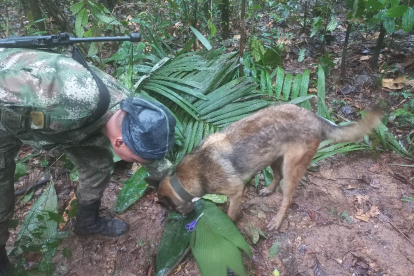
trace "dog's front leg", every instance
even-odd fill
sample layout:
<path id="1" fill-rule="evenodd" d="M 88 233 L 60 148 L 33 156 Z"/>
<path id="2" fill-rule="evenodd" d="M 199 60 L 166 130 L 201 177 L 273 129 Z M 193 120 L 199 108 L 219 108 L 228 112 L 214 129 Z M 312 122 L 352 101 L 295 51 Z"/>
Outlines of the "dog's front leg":
<path id="1" fill-rule="evenodd" d="M 233 195 L 229 195 L 230 204 L 229 207 L 227 214 L 228 216 L 233 222 L 236 221 L 238 212 L 241 206 L 244 188 L 244 185 L 242 181 L 241 184 L 241 185 L 235 188 L 234 189 L 234 193 L 231 194 Z"/>

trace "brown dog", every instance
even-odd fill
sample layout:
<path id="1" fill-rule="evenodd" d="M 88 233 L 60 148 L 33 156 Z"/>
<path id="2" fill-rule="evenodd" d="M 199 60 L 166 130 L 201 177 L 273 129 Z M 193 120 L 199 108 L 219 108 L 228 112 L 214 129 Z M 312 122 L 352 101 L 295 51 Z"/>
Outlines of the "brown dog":
<path id="1" fill-rule="evenodd" d="M 306 109 L 290 104 L 284 104 L 263 109 L 230 125 L 221 131 L 211 135 L 203 140 L 191 153 L 185 156 L 177 166 L 175 174 L 161 179 L 146 178 L 149 184 L 158 188 L 157 193 L 160 204 L 169 211 L 177 211 L 182 214 L 188 214 L 193 208 L 191 198 L 200 197 L 206 194 L 220 194 L 228 196 L 230 200 L 230 204 L 227 215 L 234 221 L 241 204 L 244 187 L 244 181 L 252 177 L 261 170 L 270 165 L 273 171 L 274 178 L 270 186 L 259 191 L 261 196 L 266 196 L 274 192 L 280 180 L 284 179 L 282 204 L 277 214 L 268 225 L 268 230 L 279 229 L 284 219 L 292 199 L 294 190 L 305 173 L 317 150 L 320 143 L 324 140 L 330 140 L 334 142 L 347 142 L 355 141 L 370 133 L 380 121 L 381 111 L 375 109 L 367 113 L 366 117 L 356 123 L 344 126 L 337 126 Z"/>

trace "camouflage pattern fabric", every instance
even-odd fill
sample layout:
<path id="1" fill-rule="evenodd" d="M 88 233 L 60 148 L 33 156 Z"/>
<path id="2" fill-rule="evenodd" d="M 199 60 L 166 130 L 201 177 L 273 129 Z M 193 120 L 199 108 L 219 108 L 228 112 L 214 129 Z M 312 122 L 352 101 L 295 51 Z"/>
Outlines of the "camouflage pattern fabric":
<path id="1" fill-rule="evenodd" d="M 38 148 L 49 149 L 59 146 L 78 144 L 89 137 L 92 133 L 99 132 L 101 128 L 119 108 L 119 102 L 132 94 L 119 82 L 90 64 L 91 69 L 99 76 L 107 87 L 111 95 L 111 101 L 109 110 L 99 121 L 85 128 L 80 128 L 96 108 L 99 96 L 99 90 L 91 74 L 80 64 L 67 55 L 46 51 L 27 49 L 0 48 L 0 109 L 11 108 L 30 108 L 30 111 L 40 111 L 45 115 L 44 126 L 40 126 L 31 119 L 27 127 L 30 133 L 22 133 L 16 136 L 24 143 Z"/>

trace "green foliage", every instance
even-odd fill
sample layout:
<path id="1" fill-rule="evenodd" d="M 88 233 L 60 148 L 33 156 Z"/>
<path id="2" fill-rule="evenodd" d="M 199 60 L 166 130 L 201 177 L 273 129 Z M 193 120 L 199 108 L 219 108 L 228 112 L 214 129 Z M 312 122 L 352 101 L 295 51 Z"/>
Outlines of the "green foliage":
<path id="1" fill-rule="evenodd" d="M 44 272 L 48 275 L 52 275 L 54 273 L 55 267 L 50 259 L 56 254 L 59 241 L 67 236 L 65 232 L 58 232 L 57 229 L 58 222 L 62 222 L 63 219 L 61 215 L 57 213 L 57 195 L 52 182 L 44 191 L 43 193 L 34 204 L 26 216 L 13 247 L 10 252 L 10 255 L 17 258 L 17 266 L 13 268 L 12 275 L 26 275 L 27 272 L 24 270 L 25 260 L 22 253 L 36 252 L 42 254 L 42 258 L 38 265 L 37 271 Z"/>
<path id="2" fill-rule="evenodd" d="M 397 140 L 391 132 L 383 123 L 381 123 L 376 127 L 375 131 L 380 142 L 384 150 L 392 149 L 391 150 L 395 151 L 393 152 L 405 158 L 410 160 L 414 160 L 414 157 L 412 153 L 407 149 L 404 146 L 401 142 Z"/>
<path id="3" fill-rule="evenodd" d="M 157 276 L 165 275 L 181 258 L 189 245 L 203 276 L 213 275 L 215 276 L 226 275 L 227 266 L 239 275 L 246 275 L 245 269 L 242 260 L 240 249 L 251 256 L 251 251 L 249 246 L 232 221 L 213 203 L 207 200 L 201 199 L 194 203 L 194 211 L 186 218 L 174 213 L 169 216 L 169 221 L 164 229 L 156 261 L 156 270 Z M 203 213 L 197 224 L 194 232 L 190 232 L 184 227 Z"/>
<path id="4" fill-rule="evenodd" d="M 350 216 L 349 216 L 348 212 L 344 211 L 340 214 L 340 217 L 341 221 L 344 220 L 348 221 L 348 223 L 352 223 L 350 224 L 354 223 L 354 222 Z"/>
<path id="5" fill-rule="evenodd" d="M 407 11 L 408 7 L 405 5 L 399 5 L 401 6 L 396 6 L 391 8 L 386 11 L 386 15 L 391 18 L 395 18 L 400 17 Z"/>
<path id="6" fill-rule="evenodd" d="M 402 27 L 405 32 L 408 33 L 411 31 L 414 25 L 414 11 L 413 7 L 408 7 L 407 11 L 403 14 L 402 21 Z"/>
<path id="7" fill-rule="evenodd" d="M 80 181 L 79 180 L 79 173 L 77 168 L 75 167 L 71 170 L 70 175 L 70 180 L 74 182 Z"/>
<path id="8" fill-rule="evenodd" d="M 298 58 L 298 62 L 303 62 L 303 61 L 305 58 L 306 49 L 304 48 L 302 48 L 299 53 Z"/>
<path id="9" fill-rule="evenodd" d="M 331 141 L 327 140 L 322 142 L 321 142 L 318 148 L 318 150 L 313 159 L 311 163 L 312 164 L 316 163 L 320 161 L 336 154 L 343 154 L 348 153 L 352 151 L 364 150 L 368 149 L 368 147 L 364 145 L 360 144 L 350 143 L 339 143 L 331 145 Z"/>
<path id="10" fill-rule="evenodd" d="M 185 229 L 185 225 L 189 223 L 197 217 L 196 212 L 192 212 L 190 215 L 185 218 L 177 214 L 174 219 L 169 218 L 163 232 L 157 254 L 155 267 L 156 271 L 156 276 L 162 276 L 166 274 L 182 257 L 182 256 L 186 251 L 189 246 L 191 232 Z"/>
<path id="11" fill-rule="evenodd" d="M 203 276 L 214 276 L 227 275 L 227 266 L 238 275 L 247 275 L 242 260 L 241 250 L 251 256 L 252 254 L 249 246 L 234 224 L 227 215 L 212 203 L 207 201 L 203 201 L 203 207 L 202 211 L 204 214 L 197 223 L 196 228 L 191 237 L 190 245 L 192 253 Z"/>
<path id="12" fill-rule="evenodd" d="M 75 24 L 75 33 L 77 37 L 89 37 L 96 36 L 100 34 L 109 26 L 116 26 L 121 24 L 110 12 L 107 8 L 97 2 L 90 0 L 82 0 L 77 3 L 73 4 L 70 8 L 72 15 L 76 15 Z M 94 42 L 90 44 L 88 56 L 95 56 L 98 52 L 98 42 Z M 90 23 L 91 25 L 87 31 L 85 31 L 86 28 Z"/>
<path id="13" fill-rule="evenodd" d="M 409 111 L 405 109 L 397 109 L 395 112 L 395 120 L 401 125 L 399 126 L 410 125 L 414 125 L 414 114 Z"/>
<path id="14" fill-rule="evenodd" d="M 251 239 L 253 243 L 254 244 L 255 244 L 259 241 L 260 237 L 261 236 L 267 239 L 267 237 L 260 229 L 253 226 L 248 221 L 249 228 Z"/>
<path id="15" fill-rule="evenodd" d="M 16 167 L 14 175 L 14 180 L 15 182 L 19 180 L 19 178 L 28 174 L 27 170 L 27 166 L 21 162 L 17 162 L 19 163 L 16 163 Z"/>
<path id="16" fill-rule="evenodd" d="M 115 211 L 119 214 L 123 212 L 140 198 L 145 191 L 148 185 L 144 179 L 146 177 L 150 175 L 145 168 L 142 167 L 136 171 L 133 176 L 124 183 L 125 184 L 122 188 L 116 199 L 115 206 Z"/>
<path id="17" fill-rule="evenodd" d="M 414 197 L 405 197 L 401 199 L 401 201 L 410 202 L 414 202 Z"/>
<path id="18" fill-rule="evenodd" d="M 190 28 L 200 41 L 207 50 L 211 50 L 212 48 L 211 44 L 210 43 L 198 30 L 191 26 L 190 27 Z"/>
<path id="19" fill-rule="evenodd" d="M 209 200 L 215 203 L 220 204 L 227 202 L 227 196 L 223 195 L 210 194 L 206 194 L 201 198 Z"/>
<path id="20" fill-rule="evenodd" d="M 281 245 L 282 244 L 278 241 L 280 240 L 275 240 L 275 241 L 272 245 L 269 250 L 269 258 L 272 259 L 277 255 L 280 249 Z"/>

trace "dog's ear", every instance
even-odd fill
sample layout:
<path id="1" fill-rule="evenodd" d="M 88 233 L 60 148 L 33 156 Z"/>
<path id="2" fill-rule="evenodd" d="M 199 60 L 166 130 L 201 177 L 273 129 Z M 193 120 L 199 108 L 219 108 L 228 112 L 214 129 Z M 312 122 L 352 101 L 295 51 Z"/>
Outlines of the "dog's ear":
<path id="1" fill-rule="evenodd" d="M 149 186 L 148 187 L 152 188 L 157 190 L 162 180 L 162 178 L 152 177 L 154 176 L 149 176 L 143 179 L 148 183 Z"/>

